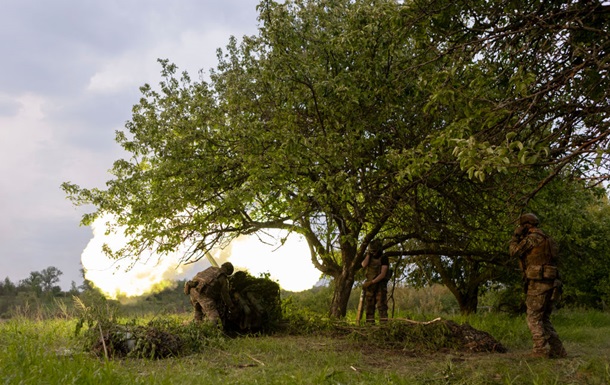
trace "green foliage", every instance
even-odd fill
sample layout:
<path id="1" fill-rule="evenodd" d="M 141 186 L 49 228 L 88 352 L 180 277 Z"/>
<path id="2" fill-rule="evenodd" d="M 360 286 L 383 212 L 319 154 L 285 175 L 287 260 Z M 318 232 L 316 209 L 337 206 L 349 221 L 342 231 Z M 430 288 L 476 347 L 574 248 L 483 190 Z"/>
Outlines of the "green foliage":
<path id="1" fill-rule="evenodd" d="M 505 248 L 511 222 L 542 188 L 560 175 L 567 181 L 594 176 L 606 179 L 609 150 L 608 23 L 607 6 L 597 2 L 436 1 L 406 2 L 391 0 L 293 1 L 262 1 L 258 7 L 261 24 L 258 35 L 231 40 L 220 53 L 209 83 L 193 80 L 167 60 L 160 60 L 162 80 L 157 88 L 144 84 L 140 101 L 133 109 L 133 117 L 115 139 L 132 157 L 115 162 L 106 190 L 88 189 L 66 182 L 62 187 L 75 204 L 93 204 L 97 212 L 83 216 L 84 224 L 109 213 L 135 237 L 123 250 L 107 251 L 113 257 L 137 256 L 140 250 L 151 248 L 164 254 L 186 243 L 191 246 L 183 262 L 198 259 L 215 246 L 224 246 L 237 236 L 273 227 L 303 234 L 309 243 L 315 267 L 335 281 L 329 312 L 335 317 L 345 317 L 352 287 L 369 241 L 383 238 L 385 250 L 393 256 L 410 257 L 412 279 L 423 285 L 440 281 L 450 289 L 464 314 L 476 311 L 478 296 L 491 282 L 514 280 Z M 610 285 L 605 278 L 592 290 L 605 297 Z M 579 276 L 565 277 L 567 281 L 580 282 Z"/>
<path id="2" fill-rule="evenodd" d="M 563 302 L 565 306 L 605 308 L 610 300 L 610 205 L 605 190 L 598 188 L 589 188 L 583 183 L 563 183 L 557 180 L 530 203 L 531 210 L 540 215 L 542 228 L 558 241 L 560 252 L 560 268 L 564 289 Z"/>
<path id="3" fill-rule="evenodd" d="M 292 296 L 283 301 L 282 306 L 284 323 L 281 332 L 292 335 L 313 335 L 323 333 L 327 333 L 332 330 L 334 330 L 335 321 L 324 315 L 308 308 L 295 305 Z"/>
<path id="4" fill-rule="evenodd" d="M 223 317 L 224 330 L 242 333 L 270 333 L 278 329 L 282 322 L 282 308 L 280 290 L 279 284 L 266 276 L 255 278 L 248 273 L 243 271 L 238 271 L 229 277 L 231 295 L 240 310 L 239 315 L 230 315 Z M 245 312 L 247 306 L 249 313 Z"/>
<path id="5" fill-rule="evenodd" d="M 333 288 L 327 285 L 323 285 L 299 292 L 282 292 L 282 297 L 284 301 L 283 307 L 289 307 L 296 310 L 305 309 L 314 313 L 317 313 L 321 315 L 328 315 L 333 293 Z M 356 293 L 353 293 L 352 297 L 357 298 Z"/>

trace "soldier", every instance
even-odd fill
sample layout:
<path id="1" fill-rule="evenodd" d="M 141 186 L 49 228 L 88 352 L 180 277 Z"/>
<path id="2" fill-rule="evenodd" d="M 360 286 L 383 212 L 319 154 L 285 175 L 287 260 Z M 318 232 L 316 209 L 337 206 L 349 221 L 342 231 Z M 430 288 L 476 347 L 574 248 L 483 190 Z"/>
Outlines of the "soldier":
<path id="1" fill-rule="evenodd" d="M 226 262 L 219 267 L 211 267 L 201 272 L 197 273 L 193 279 L 185 283 L 184 290 L 185 294 L 190 296 L 190 300 L 195 310 L 195 321 L 205 321 L 216 324 L 221 323 L 219 309 L 223 302 L 229 308 L 232 313 L 235 312 L 235 307 L 231 299 L 229 289 L 229 285 L 227 277 L 233 273 L 234 269 L 232 263 Z"/>
<path id="2" fill-rule="evenodd" d="M 520 225 L 515 231 L 511 239 L 509 249 L 511 257 L 517 257 L 525 279 L 526 301 L 527 311 L 526 315 L 527 323 L 532 335 L 533 343 L 533 349 L 532 356 L 552 358 L 566 357 L 567 355 L 562 343 L 550 320 L 554 300 L 560 291 L 561 283 L 557 267 L 557 248 L 555 243 L 551 238 L 538 228 L 539 222 L 538 218 L 532 212 L 520 216 Z"/>
<path id="3" fill-rule="evenodd" d="M 389 262 L 388 257 L 383 255 L 382 242 L 376 238 L 371 243 L 361 266 L 366 269 L 365 274 L 366 280 L 363 285 L 363 290 L 365 290 L 366 316 L 366 323 L 375 324 L 375 308 L 376 306 L 379 314 L 380 322 L 386 322 L 388 318 L 387 293 L 387 285 L 389 278 Z"/>

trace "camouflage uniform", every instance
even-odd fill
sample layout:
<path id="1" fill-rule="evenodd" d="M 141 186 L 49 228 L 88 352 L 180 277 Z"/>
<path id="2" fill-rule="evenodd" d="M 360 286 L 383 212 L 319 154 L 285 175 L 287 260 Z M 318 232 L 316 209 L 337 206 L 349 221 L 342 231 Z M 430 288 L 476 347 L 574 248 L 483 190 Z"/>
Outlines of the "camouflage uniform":
<path id="1" fill-rule="evenodd" d="M 219 267 L 211 267 L 199 273 L 191 280 L 186 282 L 184 289 L 185 294 L 190 295 L 190 300 L 195 310 L 195 321 L 201 321 L 205 320 L 212 323 L 219 324 L 221 323 L 219 308 L 223 303 L 231 309 L 234 308 L 229 292 L 229 285 L 227 276 L 232 274 L 234 268 L 228 262 Z"/>
<path id="2" fill-rule="evenodd" d="M 375 323 L 375 307 L 377 309 L 381 323 L 388 320 L 387 289 L 389 265 L 388 258 L 384 256 L 380 244 L 376 243 L 371 245 L 370 254 L 368 258 L 368 263 L 365 267 L 366 269 L 365 274 L 367 286 L 365 289 L 365 310 L 367 323 Z M 382 266 L 388 266 L 388 270 L 386 270 L 386 276 L 376 283 L 371 283 L 375 278 L 379 276 L 382 270 Z"/>
<path id="3" fill-rule="evenodd" d="M 521 220 L 521 226 L 515 232 L 510 243 L 510 255 L 519 258 L 520 266 L 524 274 L 526 290 L 527 323 L 532 335 L 533 343 L 533 355 L 547 357 L 565 357 L 567 354 L 559 337 L 550 320 L 553 304 L 553 297 L 558 291 L 561 286 L 557 266 L 557 255 L 553 241 L 541 230 L 537 228 L 537 218 L 531 214 L 525 214 Z"/>

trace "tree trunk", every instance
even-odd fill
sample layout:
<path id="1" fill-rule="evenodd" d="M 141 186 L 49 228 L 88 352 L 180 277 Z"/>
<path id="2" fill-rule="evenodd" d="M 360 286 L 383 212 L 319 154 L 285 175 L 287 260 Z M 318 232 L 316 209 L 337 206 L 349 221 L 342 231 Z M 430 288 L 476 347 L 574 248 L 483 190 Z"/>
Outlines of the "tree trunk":
<path id="1" fill-rule="evenodd" d="M 334 287 L 334 292 L 330 308 L 330 312 L 329 316 L 333 318 L 344 318 L 347 311 L 347 307 L 354 281 L 354 272 L 348 268 L 344 267 L 341 274 L 335 277 L 333 281 Z"/>
<path id="2" fill-rule="evenodd" d="M 456 297 L 459 305 L 461 314 L 465 315 L 477 313 L 478 301 L 478 285 L 476 285 L 476 288 L 469 287 L 467 293 L 463 293 L 458 297 Z"/>
<path id="3" fill-rule="evenodd" d="M 485 281 L 484 276 L 479 271 L 479 264 L 475 262 L 459 266 L 463 275 L 461 279 L 456 274 L 451 272 L 443 263 L 439 256 L 432 256 L 431 259 L 435 268 L 436 272 L 440 275 L 442 283 L 449 289 L 456 299 L 460 308 L 460 312 L 465 315 L 471 314 L 477 312 L 480 283 Z"/>

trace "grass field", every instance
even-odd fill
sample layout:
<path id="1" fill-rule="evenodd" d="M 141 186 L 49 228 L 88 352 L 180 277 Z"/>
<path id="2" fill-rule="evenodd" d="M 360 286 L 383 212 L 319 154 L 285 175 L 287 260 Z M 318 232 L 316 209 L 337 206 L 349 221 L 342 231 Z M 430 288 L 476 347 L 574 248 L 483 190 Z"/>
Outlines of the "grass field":
<path id="1" fill-rule="evenodd" d="M 200 352 L 184 356 L 153 360 L 141 358 L 107 359 L 83 348 L 82 336 L 75 336 L 76 319 L 38 321 L 25 318 L 14 318 L 0 323 L 0 377 L 3 384 L 255 384 L 604 384 L 610 383 L 610 314 L 601 312 L 568 310 L 563 309 L 553 316 L 553 321 L 564 342 L 570 356 L 566 359 L 549 360 L 529 358 L 530 337 L 523 317 L 511 317 L 503 314 L 487 313 L 469 317 L 453 317 L 457 323 L 469 322 L 475 328 L 489 332 L 508 349 L 508 353 L 466 353 L 447 350 L 440 352 L 421 352 L 403 349 L 389 349 L 377 344 L 365 344 L 355 339 L 317 330 L 313 326 L 307 333 L 293 334 L 277 333 L 273 335 L 230 338 L 221 336 L 208 341 Z M 183 313 L 184 322 L 188 322 L 189 315 Z"/>

